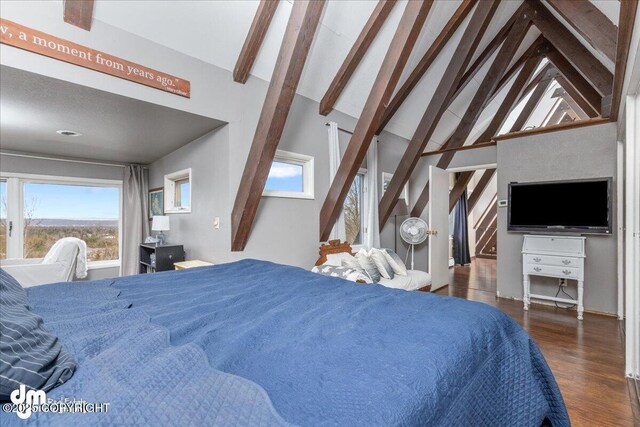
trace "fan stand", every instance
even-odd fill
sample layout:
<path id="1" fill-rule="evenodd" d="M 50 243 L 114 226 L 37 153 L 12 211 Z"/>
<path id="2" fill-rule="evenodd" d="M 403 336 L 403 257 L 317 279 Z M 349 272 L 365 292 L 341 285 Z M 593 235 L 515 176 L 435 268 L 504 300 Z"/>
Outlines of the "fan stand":
<path id="1" fill-rule="evenodd" d="M 410 244 L 411 246 L 411 270 L 414 270 L 414 248 L 415 244 Z M 405 263 L 406 265 L 409 256 L 409 252 L 408 250 L 405 259 Z"/>

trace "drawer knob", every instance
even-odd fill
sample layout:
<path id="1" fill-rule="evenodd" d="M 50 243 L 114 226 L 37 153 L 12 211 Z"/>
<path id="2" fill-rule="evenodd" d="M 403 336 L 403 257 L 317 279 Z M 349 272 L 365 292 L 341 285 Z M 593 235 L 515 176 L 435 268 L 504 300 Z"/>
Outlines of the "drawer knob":
<path id="1" fill-rule="evenodd" d="M 562 270 L 562 273 L 566 275 L 570 275 L 571 273 L 571 271 L 569 270 L 564 269 L 566 270 Z"/>
<path id="2" fill-rule="evenodd" d="M 540 262 L 542 259 L 538 257 L 536 257 L 532 259 L 536 262 Z"/>
<path id="3" fill-rule="evenodd" d="M 564 259 L 562 262 L 564 265 L 568 265 L 571 264 L 571 260 Z"/>
<path id="4" fill-rule="evenodd" d="M 540 272 L 542 269 L 539 267 L 534 267 L 533 270 L 537 272 Z"/>

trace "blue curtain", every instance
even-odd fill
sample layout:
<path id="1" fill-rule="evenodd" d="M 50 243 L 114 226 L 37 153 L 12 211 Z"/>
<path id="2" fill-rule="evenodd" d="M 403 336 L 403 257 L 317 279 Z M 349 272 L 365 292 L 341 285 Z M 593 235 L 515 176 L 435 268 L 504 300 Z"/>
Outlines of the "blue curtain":
<path id="1" fill-rule="evenodd" d="M 465 190 L 458 201 L 454 210 L 455 214 L 453 240 L 453 253 L 455 264 L 463 265 L 471 263 L 468 238 L 468 220 L 467 197 L 467 192 Z"/>

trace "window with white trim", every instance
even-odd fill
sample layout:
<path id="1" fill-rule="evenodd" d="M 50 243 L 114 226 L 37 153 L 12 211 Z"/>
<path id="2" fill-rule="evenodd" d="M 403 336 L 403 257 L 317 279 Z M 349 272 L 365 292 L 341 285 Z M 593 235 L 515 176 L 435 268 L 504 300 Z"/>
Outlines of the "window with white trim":
<path id="1" fill-rule="evenodd" d="M 191 190 L 192 186 L 191 173 L 191 168 L 165 175 L 164 180 L 165 213 L 191 213 Z"/>
<path id="2" fill-rule="evenodd" d="M 345 224 L 346 242 L 353 246 L 358 246 L 364 244 L 367 231 L 366 224 L 366 208 L 368 205 L 368 192 L 366 179 L 367 169 L 360 169 L 353 182 L 345 199 L 343 206 L 343 211 Z"/>
<path id="3" fill-rule="evenodd" d="M 0 258 L 43 258 L 56 241 L 65 237 L 78 237 L 87 243 L 87 257 L 89 262 L 119 260 L 121 235 L 121 181 L 12 174 L 3 174 L 0 183 L 0 199 L 2 206 L 0 210 Z"/>
<path id="4" fill-rule="evenodd" d="M 279 150 L 278 149 L 272 163 L 263 193 L 263 196 L 275 197 L 292 198 L 314 199 L 314 158 L 311 156 Z"/>

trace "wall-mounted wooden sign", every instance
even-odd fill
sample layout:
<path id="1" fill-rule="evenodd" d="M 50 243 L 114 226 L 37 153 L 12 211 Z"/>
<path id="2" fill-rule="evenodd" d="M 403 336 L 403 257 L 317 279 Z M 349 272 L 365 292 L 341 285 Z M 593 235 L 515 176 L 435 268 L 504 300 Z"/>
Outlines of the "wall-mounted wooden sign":
<path id="1" fill-rule="evenodd" d="M 0 43 L 12 46 L 100 72 L 158 89 L 177 95 L 190 98 L 190 82 L 185 80 L 93 49 L 26 27 L 4 19 L 0 19 Z"/>

